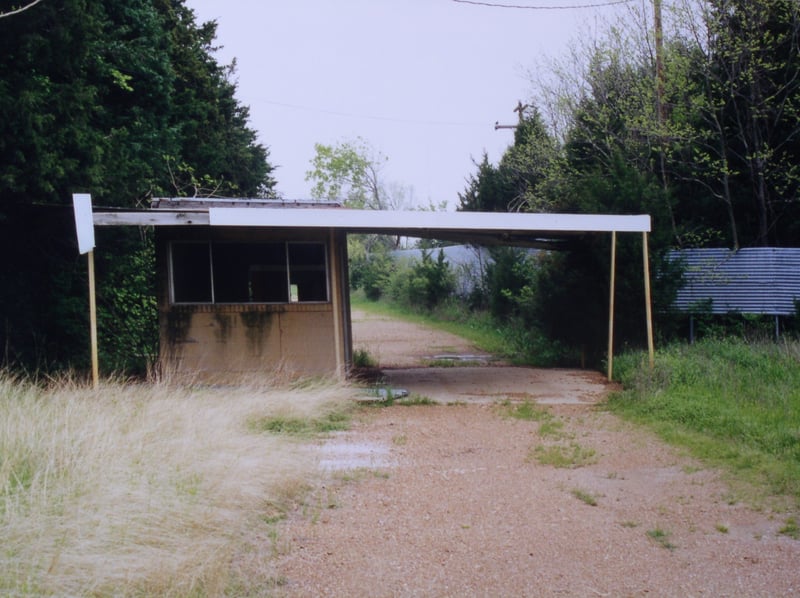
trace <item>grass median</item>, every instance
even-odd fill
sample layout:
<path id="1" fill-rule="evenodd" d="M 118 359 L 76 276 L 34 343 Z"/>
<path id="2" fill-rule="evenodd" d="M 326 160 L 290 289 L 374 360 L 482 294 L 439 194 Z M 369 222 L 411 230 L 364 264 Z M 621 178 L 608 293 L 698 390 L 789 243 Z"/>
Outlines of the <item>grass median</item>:
<path id="1" fill-rule="evenodd" d="M 624 354 L 615 360 L 615 374 L 625 389 L 611 396 L 608 404 L 614 412 L 650 427 L 669 442 L 689 449 L 692 455 L 735 474 L 736 479 L 745 481 L 755 489 L 755 495 L 770 495 L 790 497 L 794 509 L 800 507 L 800 343 L 749 342 L 733 339 L 710 339 L 692 345 L 676 344 L 665 347 L 657 352 L 655 369 L 651 371 L 641 353 Z"/>

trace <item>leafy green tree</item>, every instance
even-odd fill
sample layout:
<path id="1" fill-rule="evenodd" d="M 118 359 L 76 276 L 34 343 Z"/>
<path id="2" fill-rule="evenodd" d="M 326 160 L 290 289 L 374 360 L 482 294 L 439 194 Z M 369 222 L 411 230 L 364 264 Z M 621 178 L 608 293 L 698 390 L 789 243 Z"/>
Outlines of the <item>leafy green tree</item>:
<path id="1" fill-rule="evenodd" d="M 56 205 L 70 206 L 72 192 L 90 192 L 96 205 L 138 207 L 152 195 L 273 195 L 275 183 L 267 149 L 257 142 L 255 132 L 247 125 L 248 110 L 236 100 L 232 66 L 219 65 L 214 57 L 215 23 L 198 24 L 183 0 L 45 0 L 0 21 L 0 213 L 10 247 L 35 247 L 25 260 L 6 260 L 0 273 L 8 292 L 0 293 L 0 310 L 10 324 L 0 331 L 7 360 L 33 367 L 85 363 L 85 308 L 85 271 L 74 244 L 74 228 L 70 222 L 56 231 L 37 222 L 64 214 Z M 148 243 L 137 231 L 119 229 L 104 237 L 98 256 L 98 299 L 101 321 L 114 337 L 104 363 L 122 369 L 125 354 L 140 362 L 150 357 L 156 324 L 152 308 L 154 266 Z M 35 207 L 43 203 L 53 206 L 46 210 Z"/>
<path id="2" fill-rule="evenodd" d="M 508 207 L 509 211 L 529 211 L 544 212 L 551 211 L 552 196 L 561 178 L 561 149 L 555 139 L 548 130 L 538 109 L 534 106 L 528 106 L 524 111 L 515 132 L 513 145 L 503 155 L 498 168 L 510 182 L 513 187 L 514 198 Z"/>
<path id="3" fill-rule="evenodd" d="M 793 74 L 797 68 L 798 10 L 796 3 L 773 0 L 758 2 L 682 1 L 676 3 L 676 20 L 682 35 L 667 45 L 668 75 L 670 127 L 681 131 L 670 141 L 676 152 L 670 157 L 679 245 L 723 244 L 737 248 L 742 245 L 793 244 L 796 238 L 797 192 L 797 82 Z"/>
<path id="4" fill-rule="evenodd" d="M 353 141 L 341 142 L 335 145 L 315 144 L 315 155 L 311 161 L 311 167 L 306 174 L 306 180 L 314 183 L 311 192 L 312 197 L 322 200 L 339 201 L 352 208 L 382 210 L 406 208 L 408 197 L 406 188 L 400 185 L 386 185 L 380 172 L 388 159 L 360 137 Z M 370 234 L 366 235 L 350 235 L 347 240 L 351 274 L 350 281 L 352 289 L 363 288 L 368 298 L 377 299 L 382 295 L 391 273 L 389 251 L 397 248 L 401 237 Z"/>
<path id="5" fill-rule="evenodd" d="M 157 304 L 155 293 L 156 278 L 154 274 L 155 250 L 153 237 L 144 231 L 137 231 L 137 235 L 124 236 L 125 251 L 116 256 L 100 251 L 97 257 L 98 341 L 101 362 L 106 371 L 146 374 L 158 356 L 159 338 Z M 113 236 L 116 231 L 105 229 L 98 237 L 100 243 L 105 244 L 103 237 Z M 118 244 L 122 243 L 120 239 L 113 239 Z"/>
<path id="6" fill-rule="evenodd" d="M 252 195 L 275 188 L 266 149 L 255 141 L 255 134 L 247 125 L 248 111 L 235 100 L 235 85 L 230 82 L 232 67 L 220 66 L 213 57 L 214 22 L 198 26 L 190 9 L 182 1 L 150 0 L 66 0 L 42 3 L 10 19 L 0 19 L 0 50 L 5 58 L 0 65 L 0 200 L 68 202 L 73 191 L 90 191 L 98 203 L 133 206 L 153 193 L 176 193 L 169 162 L 190 167 L 200 180 L 206 176 L 221 183 L 221 192 Z"/>
<path id="7" fill-rule="evenodd" d="M 553 256 L 541 264 L 536 284 L 537 295 L 535 299 L 537 318 L 547 336 L 561 341 L 579 352 L 588 364 L 598 365 L 606 349 L 610 267 L 610 235 L 590 235 L 572 242 L 570 250 Z M 598 167 L 574 180 L 569 205 L 587 213 L 637 213 L 650 212 L 656 225 L 649 237 L 654 307 L 654 313 L 664 315 L 674 298 L 681 276 L 679 267 L 668 260 L 666 254 L 673 238 L 671 228 L 662 224 L 669 218 L 660 197 L 664 190 L 656 173 L 642 173 L 626 161 L 624 155 L 617 155 L 610 170 Z M 644 346 L 645 316 L 641 237 L 630 235 L 618 235 L 617 255 L 615 339 L 621 345 Z"/>
<path id="8" fill-rule="evenodd" d="M 306 174 L 306 180 L 315 182 L 311 192 L 313 198 L 338 201 L 342 201 L 347 205 L 354 208 L 383 210 L 393 208 L 392 204 L 381 179 L 381 170 L 387 158 L 375 150 L 363 138 L 358 138 L 354 141 L 345 141 L 335 145 L 315 144 L 315 155 L 312 161 L 312 167 Z"/>
<path id="9" fill-rule="evenodd" d="M 718 116 L 725 128 L 734 168 L 743 174 L 734 177 L 749 196 L 752 228 L 749 236 L 756 245 L 764 245 L 792 241 L 798 213 L 798 188 L 800 184 L 800 144 L 797 140 L 800 130 L 800 83 L 796 74 L 800 66 L 800 8 L 795 0 L 767 0 L 759 2 L 713 0 L 709 2 L 708 27 L 710 35 L 710 83 Z"/>

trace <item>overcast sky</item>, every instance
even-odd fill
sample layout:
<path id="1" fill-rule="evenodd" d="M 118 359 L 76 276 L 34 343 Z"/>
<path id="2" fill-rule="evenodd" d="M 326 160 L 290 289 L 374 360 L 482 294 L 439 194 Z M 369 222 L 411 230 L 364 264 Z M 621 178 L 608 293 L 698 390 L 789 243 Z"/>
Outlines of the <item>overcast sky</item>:
<path id="1" fill-rule="evenodd" d="M 250 107 L 251 125 L 269 150 L 280 194 L 289 199 L 308 198 L 311 185 L 304 180 L 316 143 L 331 144 L 361 137 L 389 159 L 382 171 L 384 182 L 411 187 L 416 205 L 438 204 L 445 199 L 453 210 L 469 175 L 476 171 L 471 159 L 479 160 L 485 150 L 495 163 L 512 140 L 512 130 L 494 130 L 494 122 L 514 123 L 516 102 L 530 98 L 531 85 L 526 74 L 544 56 L 559 56 L 576 36 L 607 15 L 610 8 L 528 10 L 496 8 L 445 0 L 186 0 L 201 22 L 218 21 L 219 62 L 237 61 L 238 100 Z M 510 3 L 534 6 L 563 6 L 592 3 L 579 0 L 521 0 Z"/>

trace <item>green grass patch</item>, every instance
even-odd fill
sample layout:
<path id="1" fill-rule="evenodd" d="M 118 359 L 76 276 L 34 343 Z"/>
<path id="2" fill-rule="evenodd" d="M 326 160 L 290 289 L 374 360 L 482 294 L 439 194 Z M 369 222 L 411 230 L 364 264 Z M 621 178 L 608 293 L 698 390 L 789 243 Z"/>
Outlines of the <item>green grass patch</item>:
<path id="1" fill-rule="evenodd" d="M 349 429 L 351 419 L 349 413 L 339 412 L 332 412 L 319 417 L 272 416 L 257 419 L 251 422 L 251 427 L 254 431 L 303 437 L 345 430 Z"/>
<path id="2" fill-rule="evenodd" d="M 429 406 L 440 405 L 437 401 L 429 397 L 415 393 L 407 396 L 401 395 L 396 395 L 392 394 L 391 389 L 385 389 L 385 392 L 380 392 L 380 389 L 376 389 L 375 395 L 379 397 L 372 401 L 362 401 L 361 404 L 371 407 L 375 407 L 406 406 Z"/>
<path id="3" fill-rule="evenodd" d="M 668 442 L 688 448 L 692 455 L 714 466 L 722 467 L 761 492 L 792 497 L 796 505 L 800 506 L 800 350 L 799 344 L 752 343 L 732 339 L 710 339 L 692 345 L 676 344 L 661 349 L 656 356 L 656 368 L 651 371 L 640 353 L 624 354 L 615 360 L 616 376 L 625 389 L 611 396 L 608 405 L 612 411 L 634 421 L 648 425 Z"/>
<path id="4" fill-rule="evenodd" d="M 370 404 L 381 407 L 398 406 L 403 406 L 407 407 L 416 406 L 432 406 L 439 405 L 439 403 L 431 398 L 423 395 L 415 394 L 410 394 L 412 395 L 401 397 L 394 397 L 390 395 L 385 399 Z"/>
<path id="5" fill-rule="evenodd" d="M 584 447 L 572 441 L 569 445 L 538 445 L 529 452 L 528 458 L 534 460 L 543 465 L 550 465 L 557 468 L 579 468 L 596 462 L 596 451 L 590 448 Z"/>
<path id="6" fill-rule="evenodd" d="M 538 433 L 540 437 L 561 440 L 568 438 L 569 436 L 564 430 L 564 421 L 556 417 L 545 407 L 540 406 L 531 401 L 525 401 L 517 404 L 507 400 L 500 403 L 501 412 L 504 416 L 527 421 L 532 421 L 539 422 Z"/>
<path id="7" fill-rule="evenodd" d="M 555 439 L 564 439 L 570 437 L 564 430 L 564 423 L 562 420 L 553 418 L 542 422 L 541 423 L 538 430 L 539 437 L 547 437 Z"/>
<path id="8" fill-rule="evenodd" d="M 787 520 L 784 526 L 779 529 L 779 533 L 790 537 L 796 540 L 800 540 L 800 527 L 797 522 L 795 518 L 791 517 L 787 519 Z"/>
<path id="9" fill-rule="evenodd" d="M 592 494 L 586 491 L 578 489 L 572 489 L 572 495 L 584 503 L 590 506 L 597 506 L 598 504 L 597 498 Z"/>
<path id="10" fill-rule="evenodd" d="M 674 550 L 678 547 L 669 540 L 670 533 L 665 531 L 660 528 L 656 528 L 647 531 L 646 535 L 655 542 L 664 548 L 670 550 Z"/>
<path id="11" fill-rule="evenodd" d="M 553 420 L 553 416 L 549 410 L 538 405 L 534 402 L 528 401 L 517 403 L 506 400 L 500 403 L 502 413 L 508 417 L 528 421 L 546 422 Z"/>
<path id="12" fill-rule="evenodd" d="M 344 483 L 350 483 L 372 478 L 379 479 L 389 479 L 389 473 L 385 471 L 373 469 L 365 467 L 359 467 L 361 468 L 349 469 L 335 472 L 333 477 Z"/>
<path id="13" fill-rule="evenodd" d="M 407 406 L 432 406 L 440 404 L 431 398 L 423 395 L 413 394 L 407 397 L 394 400 L 394 405 Z"/>

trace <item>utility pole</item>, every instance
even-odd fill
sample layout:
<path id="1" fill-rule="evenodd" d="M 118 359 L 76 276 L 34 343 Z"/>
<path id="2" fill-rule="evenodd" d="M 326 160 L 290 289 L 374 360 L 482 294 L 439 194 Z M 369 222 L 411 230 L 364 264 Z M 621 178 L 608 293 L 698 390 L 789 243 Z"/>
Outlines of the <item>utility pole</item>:
<path id="1" fill-rule="evenodd" d="M 502 129 L 515 129 L 522 125 L 524 118 L 524 110 L 531 106 L 524 104 L 519 100 L 517 106 L 513 111 L 518 113 L 518 125 L 503 125 L 499 124 L 499 121 L 496 121 L 495 126 L 495 130 Z"/>
<path id="2" fill-rule="evenodd" d="M 668 198 L 667 155 L 666 157 L 667 135 L 666 126 L 668 113 L 665 98 L 665 77 L 663 59 L 663 34 L 662 11 L 662 0 L 653 0 L 655 47 L 655 61 L 656 131 L 656 135 L 659 142 L 659 159 L 663 191 L 672 226 L 673 234 L 677 239 L 677 228 L 673 211 Z"/>
<path id="3" fill-rule="evenodd" d="M 665 85 L 665 78 L 663 60 L 663 35 L 662 12 L 662 0 L 653 0 L 654 14 L 655 48 L 656 91 L 656 104 L 658 123 L 661 127 L 666 121 L 666 106 L 664 101 Z"/>

